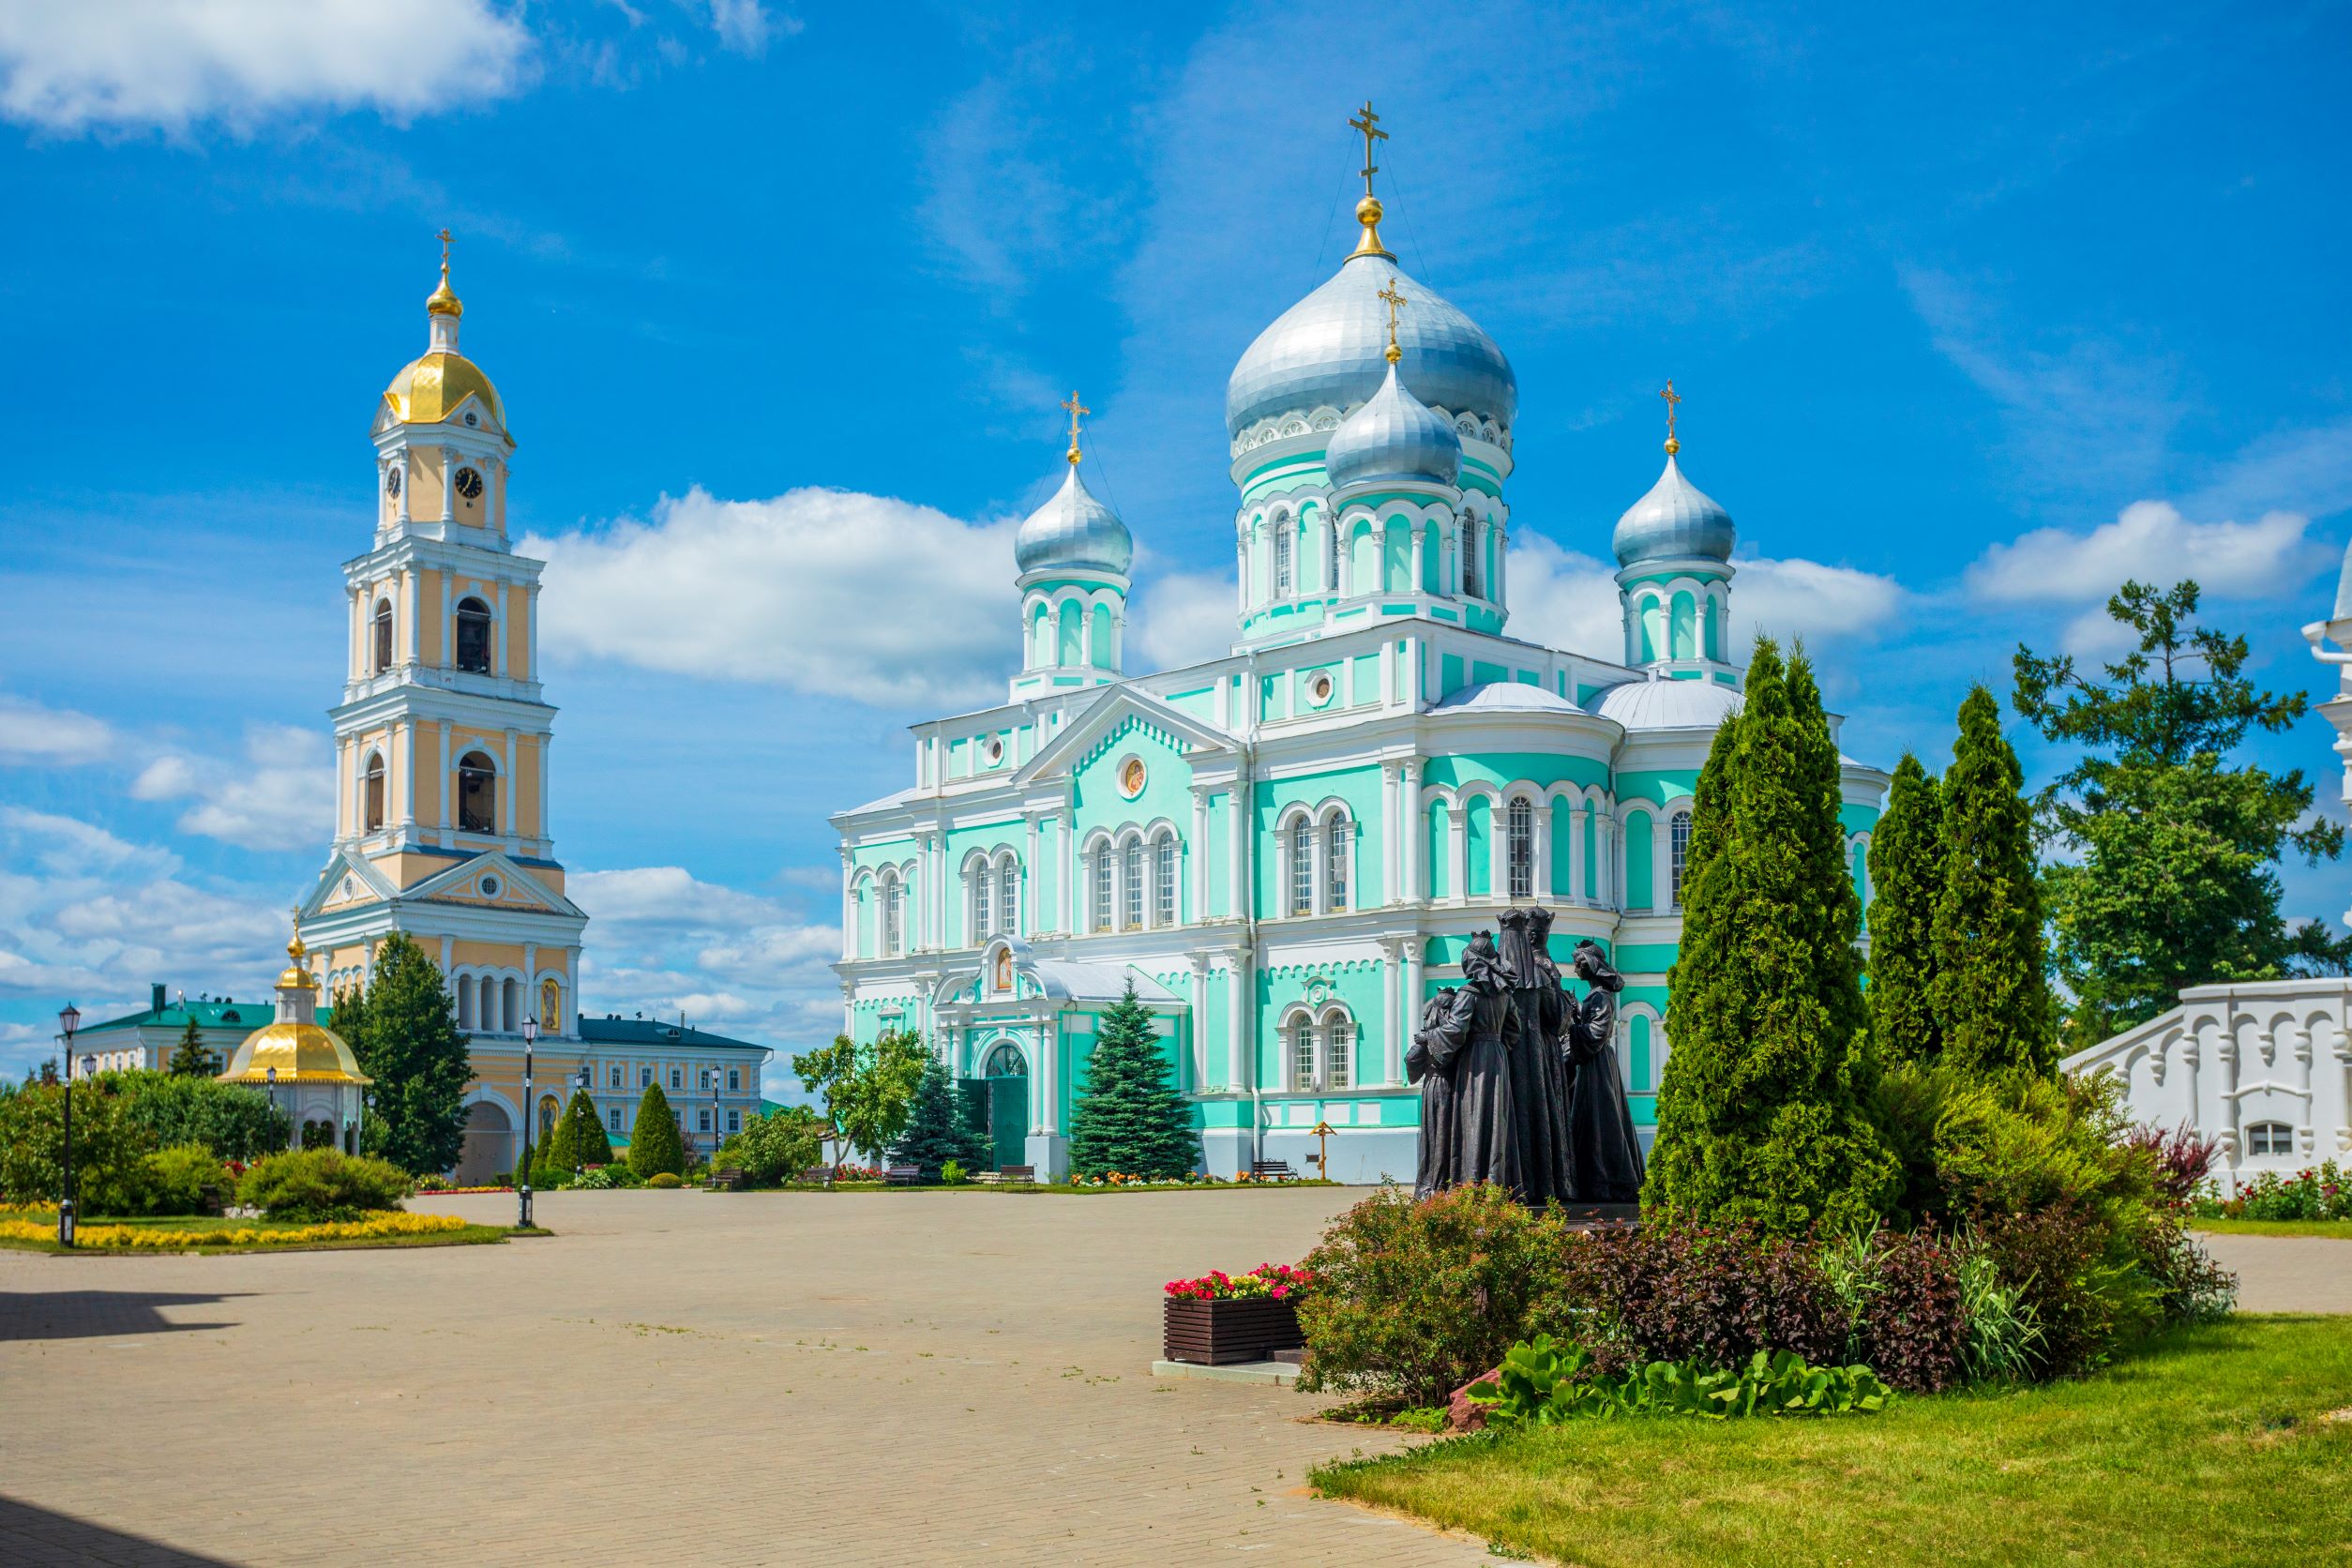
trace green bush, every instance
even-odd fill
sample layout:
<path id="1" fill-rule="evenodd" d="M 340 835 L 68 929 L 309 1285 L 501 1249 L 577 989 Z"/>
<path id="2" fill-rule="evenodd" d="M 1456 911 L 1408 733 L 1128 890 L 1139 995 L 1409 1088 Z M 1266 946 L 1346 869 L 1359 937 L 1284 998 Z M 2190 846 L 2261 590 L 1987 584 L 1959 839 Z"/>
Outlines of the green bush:
<path id="1" fill-rule="evenodd" d="M 1892 1394 L 1867 1365 L 1813 1366 L 1794 1352 L 1758 1349 L 1738 1368 L 1714 1368 L 1696 1361 L 1654 1361 L 1617 1373 L 1605 1370 L 1582 1346 L 1558 1347 L 1546 1334 L 1510 1348 L 1493 1380 L 1478 1383 L 1470 1396 L 1495 1425 L 1550 1424 L 1572 1419 L 1638 1415 L 1686 1415 L 1716 1420 L 1762 1415 L 1877 1414 L 1886 1407 Z"/>
<path id="2" fill-rule="evenodd" d="M 940 1180 L 943 1184 L 961 1184 L 969 1179 L 969 1174 L 960 1162 L 951 1159 L 942 1166 L 940 1171 Z"/>
<path id="3" fill-rule="evenodd" d="M 683 1141 L 669 1100 L 658 1083 L 648 1085 L 641 1095 L 632 1130 L 627 1160 L 632 1169 L 651 1184 L 657 1174 L 681 1175 L 686 1164 Z"/>
<path id="4" fill-rule="evenodd" d="M 1363 1201 L 1335 1222 L 1304 1263 L 1318 1281 L 1297 1308 L 1309 1352 L 1298 1385 L 1304 1390 L 1368 1389 L 1402 1395 L 1410 1404 L 1442 1404 L 1455 1389 L 1495 1367 L 1514 1341 L 1526 1337 L 1529 1314 L 1560 1271 L 1564 1230 L 1556 1213 L 1534 1213 L 1515 1201 L 1506 1188 L 1482 1184 L 1458 1187 L 1417 1202 L 1408 1191 L 1391 1188 Z"/>
<path id="5" fill-rule="evenodd" d="M 626 1164 L 617 1162 L 586 1170 L 569 1184 L 571 1190 L 611 1190 L 639 1187 L 647 1184 Z"/>
<path id="6" fill-rule="evenodd" d="M 235 1183 L 219 1158 L 203 1143 L 188 1143 L 166 1148 L 147 1156 L 146 1212 L 157 1215 L 198 1215 L 219 1212 L 233 1193 Z"/>
<path id="7" fill-rule="evenodd" d="M 588 1091 L 576 1089 L 545 1144 L 534 1151 L 535 1179 L 534 1186 L 554 1188 L 575 1184 L 574 1173 L 587 1167 L 609 1165 L 613 1157 L 607 1131 Z"/>
<path id="8" fill-rule="evenodd" d="M 75 1186 L 82 1215 L 134 1215 L 145 1209 L 148 1156 L 158 1146 L 153 1131 L 131 1117 L 126 1096 L 111 1092 L 103 1079 L 76 1081 L 71 1088 L 71 1122 Z M 0 1200 L 21 1204 L 54 1204 L 61 1197 L 65 1136 L 66 1087 L 59 1084 L 31 1083 L 0 1103 Z"/>
<path id="9" fill-rule="evenodd" d="M 769 1187 L 795 1179 L 800 1172 L 819 1163 L 826 1126 L 811 1108 L 795 1106 L 779 1108 L 768 1113 L 752 1115 L 739 1132 L 728 1138 L 720 1152 L 719 1166 L 740 1168 L 747 1184 Z"/>
<path id="10" fill-rule="evenodd" d="M 97 1081 L 124 1098 L 128 1116 L 152 1132 L 158 1149 L 194 1143 L 205 1146 L 219 1160 L 249 1161 L 289 1146 L 291 1118 L 270 1102 L 264 1090 L 198 1077 L 140 1070 L 102 1073 Z"/>
<path id="11" fill-rule="evenodd" d="M 398 1210 L 412 1189 L 408 1173 L 387 1161 L 370 1156 L 348 1156 L 331 1149 L 281 1152 L 264 1158 L 247 1169 L 238 1185 L 239 1202 L 261 1210 L 268 1218 L 310 1221 L 349 1218 L 368 1210 Z"/>
<path id="12" fill-rule="evenodd" d="M 646 1187 L 663 1189 L 674 1189 L 684 1186 L 684 1180 L 678 1173 L 671 1171 L 658 1171 L 644 1180 Z"/>

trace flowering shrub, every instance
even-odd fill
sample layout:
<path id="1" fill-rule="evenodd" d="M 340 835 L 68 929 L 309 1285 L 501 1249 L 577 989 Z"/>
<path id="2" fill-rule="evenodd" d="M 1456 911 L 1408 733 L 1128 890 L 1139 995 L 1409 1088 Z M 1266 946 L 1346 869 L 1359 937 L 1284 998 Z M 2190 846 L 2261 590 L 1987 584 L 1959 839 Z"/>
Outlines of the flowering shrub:
<path id="1" fill-rule="evenodd" d="M 2352 1185 L 2335 1161 L 2329 1160 L 2315 1168 L 2307 1168 L 2284 1179 L 2272 1172 L 2261 1173 L 2231 1198 L 2224 1199 L 2209 1184 L 2198 1191 L 2191 1205 L 2195 1216 L 2277 1220 L 2352 1219 Z"/>
<path id="2" fill-rule="evenodd" d="M 572 1190 L 611 1190 L 642 1186 L 645 1183 L 626 1163 L 615 1162 L 589 1168 L 567 1184 Z"/>
<path id="3" fill-rule="evenodd" d="M 1197 1278 L 1170 1281 L 1164 1288 L 1166 1294 L 1172 1298 L 1206 1300 L 1291 1299 L 1302 1295 L 1314 1284 L 1315 1276 L 1309 1269 L 1266 1262 L 1237 1277 L 1216 1270 Z"/>
<path id="4" fill-rule="evenodd" d="M 2133 1127 L 2123 1140 L 2125 1148 L 2146 1152 L 2152 1163 L 2155 1200 L 2175 1211 L 2188 1207 L 2206 1182 L 2220 1140 L 2214 1137 L 2201 1137 L 2185 1124 L 2167 1131 L 2146 1124 Z"/>
<path id="5" fill-rule="evenodd" d="M 440 1233 L 466 1229 L 467 1222 L 460 1216 L 382 1212 L 362 1220 L 317 1224 L 283 1229 L 248 1228 L 188 1230 L 105 1225 L 82 1226 L 76 1230 L 77 1244 L 85 1248 L 180 1251 L 204 1247 L 298 1245 L 331 1241 L 364 1240 Z M 55 1236 L 55 1218 L 53 1212 L 47 1224 L 0 1219 L 0 1239 L 43 1241 Z"/>

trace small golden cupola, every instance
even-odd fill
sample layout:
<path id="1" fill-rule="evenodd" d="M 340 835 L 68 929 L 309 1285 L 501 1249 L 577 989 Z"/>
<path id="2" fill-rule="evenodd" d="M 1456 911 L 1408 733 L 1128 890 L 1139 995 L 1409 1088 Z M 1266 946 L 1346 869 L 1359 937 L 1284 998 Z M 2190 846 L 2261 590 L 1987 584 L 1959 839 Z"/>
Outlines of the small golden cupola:
<path id="1" fill-rule="evenodd" d="M 355 1153 L 365 1089 L 374 1081 L 360 1070 L 351 1047 L 340 1035 L 317 1021 L 317 981 L 306 964 L 307 953 L 297 927 L 287 949 L 289 964 L 277 980 L 276 1018 L 240 1043 L 219 1080 L 265 1088 L 273 1100 L 292 1120 L 294 1143 L 302 1145 L 306 1130 L 323 1123 L 331 1137 L 324 1141 L 313 1132 L 307 1142 L 327 1141 Z"/>
<path id="2" fill-rule="evenodd" d="M 472 417 L 470 422 L 504 432 L 504 409 L 495 386 L 478 366 L 459 352 L 459 336 L 463 306 L 451 286 L 449 259 L 450 233 L 445 228 L 438 236 L 443 244 L 440 282 L 427 299 L 429 343 L 427 352 L 402 368 L 384 392 L 384 418 L 400 424 L 437 424 Z M 477 406 L 468 409 L 469 399 Z"/>

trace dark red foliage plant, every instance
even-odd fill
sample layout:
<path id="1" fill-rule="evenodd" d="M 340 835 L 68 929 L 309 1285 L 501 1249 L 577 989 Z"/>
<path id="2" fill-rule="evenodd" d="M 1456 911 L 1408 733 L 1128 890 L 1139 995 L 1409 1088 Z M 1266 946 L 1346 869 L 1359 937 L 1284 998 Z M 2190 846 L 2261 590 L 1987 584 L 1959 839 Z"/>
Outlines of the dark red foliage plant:
<path id="1" fill-rule="evenodd" d="M 1883 1231 L 1874 1240 L 1868 1268 L 1861 1280 L 1854 1326 L 1854 1358 L 1873 1368 L 1887 1384 L 1905 1393 L 1942 1392 L 1966 1380 L 1965 1347 L 1968 1328 L 1961 1280 L 1961 1259 L 1947 1241 L 1929 1231 L 1904 1233 Z"/>
<path id="2" fill-rule="evenodd" d="M 1611 1361 L 1696 1360 L 1712 1368 L 1742 1365 L 1759 1349 L 1792 1350 L 1815 1364 L 1843 1361 L 1847 1336 L 1843 1314 L 1817 1259 L 1805 1242 L 1767 1237 L 1753 1229 L 1657 1224 L 1628 1231 L 1589 1233 L 1568 1237 L 1557 1289 L 1537 1310 L 1538 1324 L 1559 1339 L 1582 1343 Z"/>

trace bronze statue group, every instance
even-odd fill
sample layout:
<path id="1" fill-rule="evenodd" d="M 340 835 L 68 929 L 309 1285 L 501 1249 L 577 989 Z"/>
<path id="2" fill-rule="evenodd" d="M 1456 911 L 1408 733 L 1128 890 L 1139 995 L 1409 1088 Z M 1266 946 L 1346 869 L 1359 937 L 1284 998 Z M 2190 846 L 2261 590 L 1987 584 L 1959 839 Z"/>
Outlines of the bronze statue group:
<path id="1" fill-rule="evenodd" d="M 1589 992 L 1579 1001 L 1567 991 L 1548 948 L 1552 912 L 1540 906 L 1505 912 L 1500 948 L 1490 931 L 1476 932 L 1461 957 L 1464 985 L 1431 995 L 1406 1060 L 1408 1079 L 1422 1088 L 1422 1112 L 1416 1191 L 1419 1198 L 1474 1181 L 1505 1185 L 1524 1203 L 1628 1204 L 1637 1201 L 1644 1167 L 1614 1046 L 1620 976 L 1595 942 L 1580 941 L 1571 964 Z"/>

